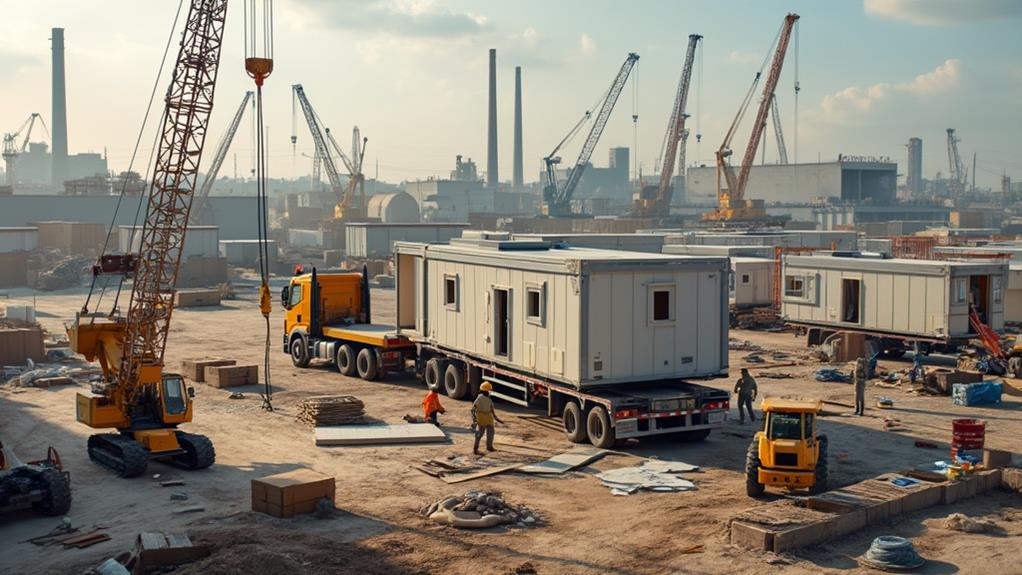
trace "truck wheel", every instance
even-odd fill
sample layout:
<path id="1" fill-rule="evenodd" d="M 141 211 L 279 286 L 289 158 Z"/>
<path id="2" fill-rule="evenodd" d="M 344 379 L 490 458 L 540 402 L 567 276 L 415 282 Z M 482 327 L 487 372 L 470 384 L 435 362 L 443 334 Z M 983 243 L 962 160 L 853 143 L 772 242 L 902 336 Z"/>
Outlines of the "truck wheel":
<path id="1" fill-rule="evenodd" d="M 444 377 L 444 387 L 448 396 L 456 400 L 461 400 L 466 398 L 468 394 L 468 386 L 465 380 L 465 376 L 464 371 L 458 363 L 450 363 L 446 369 Z"/>
<path id="2" fill-rule="evenodd" d="M 763 495 L 766 486 L 758 482 L 758 474 L 761 464 L 758 454 L 758 441 L 755 437 L 747 450 L 746 467 L 746 483 L 747 495 L 750 497 L 759 497 Z"/>
<path id="3" fill-rule="evenodd" d="M 290 347 L 290 353 L 293 365 L 296 367 L 303 368 L 308 367 L 310 360 L 307 343 L 304 336 L 298 335 L 292 339 Z"/>
<path id="4" fill-rule="evenodd" d="M 818 436 L 819 452 L 815 473 L 814 484 L 810 489 L 810 494 L 819 494 L 827 491 L 828 479 L 828 438 L 824 435 Z"/>
<path id="5" fill-rule="evenodd" d="M 71 506 L 71 493 L 70 486 L 63 473 L 53 468 L 43 468 L 35 477 L 33 483 L 45 493 L 44 499 L 33 504 L 36 510 L 46 515 L 54 516 L 66 514 Z"/>
<path id="6" fill-rule="evenodd" d="M 703 429 L 701 430 L 692 430 L 678 433 L 677 438 L 682 442 L 698 442 L 703 441 L 711 434 L 711 429 Z"/>
<path id="7" fill-rule="evenodd" d="M 562 416 L 562 424 L 568 440 L 574 443 L 581 443 L 585 442 L 587 438 L 586 427 L 583 423 L 582 411 L 578 403 L 574 401 L 569 401 L 565 406 Z"/>
<path id="8" fill-rule="evenodd" d="M 367 381 L 371 381 L 376 379 L 378 372 L 377 355 L 374 349 L 366 347 L 361 349 L 357 356 L 356 363 L 358 374 L 361 378 Z"/>
<path id="9" fill-rule="evenodd" d="M 441 385 L 441 361 L 437 358 L 431 358 L 426 363 L 424 373 L 425 381 L 429 390 L 440 391 Z"/>
<path id="10" fill-rule="evenodd" d="M 350 377 L 356 375 L 357 370 L 356 365 L 356 355 L 350 344 L 342 344 L 337 349 L 335 359 L 335 363 L 338 370 L 342 375 Z"/>
<path id="11" fill-rule="evenodd" d="M 598 448 L 605 449 L 613 447 L 616 441 L 616 434 L 614 429 L 611 425 L 610 418 L 604 406 L 596 405 L 589 412 L 586 418 L 586 430 L 590 443 Z"/>
<path id="12" fill-rule="evenodd" d="M 473 365 L 469 365 L 468 370 L 468 385 L 470 394 L 470 398 L 474 398 L 478 396 L 480 391 L 479 389 L 483 381 L 483 373 L 482 368 Z"/>

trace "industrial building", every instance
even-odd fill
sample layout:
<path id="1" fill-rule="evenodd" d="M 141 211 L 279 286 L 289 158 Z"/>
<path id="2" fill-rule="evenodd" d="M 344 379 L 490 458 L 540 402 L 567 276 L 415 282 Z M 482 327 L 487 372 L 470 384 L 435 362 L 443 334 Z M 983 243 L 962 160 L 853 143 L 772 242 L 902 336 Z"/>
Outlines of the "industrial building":
<path id="1" fill-rule="evenodd" d="M 896 198 L 897 164 L 884 158 L 860 158 L 840 155 L 836 162 L 808 164 L 760 165 L 752 166 L 745 194 L 750 199 L 764 200 L 767 204 L 778 203 L 808 203 L 827 199 L 832 203 L 869 203 L 883 205 L 894 203 Z M 717 167 L 703 166 L 688 168 L 685 190 L 687 203 L 715 203 L 717 190 Z"/>
<path id="2" fill-rule="evenodd" d="M 857 226 L 870 223 L 899 222 L 925 222 L 926 226 L 933 225 L 944 225 L 949 221 L 950 207 L 928 204 L 863 205 L 828 206 L 821 206 L 812 208 L 812 217 L 820 230 L 832 230 L 848 226 Z"/>
<path id="3" fill-rule="evenodd" d="M 615 147 L 609 149 L 609 156 L 608 167 L 604 168 L 598 167 L 588 164 L 573 195 L 574 199 L 597 198 L 603 198 L 622 203 L 629 203 L 633 192 L 629 177 L 629 164 L 630 150 L 626 147 Z M 568 179 L 569 168 L 557 168 L 554 172 L 559 184 Z M 540 181 L 546 181 L 545 165 L 539 172 Z"/>

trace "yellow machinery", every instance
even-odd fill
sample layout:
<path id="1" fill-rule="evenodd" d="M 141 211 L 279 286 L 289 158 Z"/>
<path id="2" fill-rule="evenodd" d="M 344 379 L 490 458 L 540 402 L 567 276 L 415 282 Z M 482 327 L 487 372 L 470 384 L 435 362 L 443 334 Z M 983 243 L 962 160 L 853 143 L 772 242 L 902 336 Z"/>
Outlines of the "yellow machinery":
<path id="1" fill-rule="evenodd" d="M 333 361 L 340 373 L 347 376 L 358 376 L 366 380 L 380 379 L 388 372 L 404 370 L 406 361 L 415 359 L 415 346 L 405 337 L 397 334 L 394 327 L 371 323 L 370 296 L 366 269 L 361 273 L 348 272 L 318 274 L 314 268 L 311 273 L 297 274 L 281 292 L 282 305 L 286 309 L 283 342 L 285 352 L 289 354 L 295 367 L 307 367 L 312 359 L 319 358 Z"/>
<path id="2" fill-rule="evenodd" d="M 816 417 L 823 407 L 820 400 L 799 400 L 768 398 L 761 403 L 764 419 L 764 430 L 756 434 L 747 452 L 746 471 L 747 494 L 752 497 L 761 496 L 766 486 L 784 487 L 788 489 L 807 489 L 814 494 L 826 491 L 828 474 L 827 459 L 827 436 L 817 434 Z"/>
<path id="3" fill-rule="evenodd" d="M 110 315 L 89 312 L 86 306 L 67 329 L 72 349 L 101 365 L 104 379 L 87 394 L 77 394 L 77 420 L 95 429 L 107 429 L 113 432 L 92 435 L 88 441 L 89 458 L 127 478 L 144 473 L 149 459 L 155 458 L 189 469 L 207 468 L 215 462 L 215 452 L 209 438 L 177 430 L 178 425 L 192 421 L 192 393 L 179 375 L 164 373 L 164 355 L 174 303 L 175 286 L 209 118 L 211 114 L 227 6 L 227 0 L 192 0 L 165 104 L 167 109 L 161 129 L 138 254 L 102 256 L 93 270 L 94 274 L 116 274 L 133 279 L 128 314 L 120 315 L 115 308 Z"/>

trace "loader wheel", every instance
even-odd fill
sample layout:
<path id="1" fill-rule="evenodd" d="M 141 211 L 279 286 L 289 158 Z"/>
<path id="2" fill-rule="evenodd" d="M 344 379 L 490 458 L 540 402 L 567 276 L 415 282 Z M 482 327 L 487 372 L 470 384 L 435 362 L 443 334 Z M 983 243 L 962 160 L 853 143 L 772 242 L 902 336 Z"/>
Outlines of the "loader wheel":
<path id="1" fill-rule="evenodd" d="M 350 345 L 343 344 L 337 348 L 335 360 L 336 365 L 338 370 L 342 375 L 350 377 L 356 375 L 357 371 L 356 364 L 356 354 Z"/>
<path id="2" fill-rule="evenodd" d="M 562 423 L 567 439 L 573 443 L 584 443 L 587 439 L 586 427 L 583 420 L 582 411 L 578 403 L 574 401 L 570 401 L 565 406 L 562 416 Z"/>
<path id="3" fill-rule="evenodd" d="M 434 391 L 440 391 L 441 385 L 441 369 L 442 365 L 440 360 L 436 358 L 427 360 L 424 372 L 425 381 L 429 390 Z"/>
<path id="4" fill-rule="evenodd" d="M 611 424 L 609 416 L 604 406 L 596 405 L 589 412 L 586 418 L 586 430 L 590 443 L 598 448 L 607 449 L 613 447 L 616 441 L 616 433 Z"/>
<path id="5" fill-rule="evenodd" d="M 819 445 L 819 454 L 817 464 L 815 471 L 814 485 L 810 489 L 810 494 L 816 495 L 827 491 L 828 477 L 828 440 L 825 434 L 817 437 Z"/>
<path id="6" fill-rule="evenodd" d="M 446 369 L 444 379 L 444 387 L 448 396 L 456 400 L 462 400 L 468 397 L 468 386 L 465 377 L 464 371 L 461 366 L 455 363 L 450 363 Z"/>
<path id="7" fill-rule="evenodd" d="M 357 356 L 356 364 L 358 375 L 363 379 L 367 381 L 372 381 L 377 378 L 378 370 L 377 355 L 374 349 L 366 347 L 360 350 Z"/>
<path id="8" fill-rule="evenodd" d="M 747 451 L 746 468 L 746 483 L 747 495 L 750 497 L 759 497 L 763 495 L 766 486 L 758 482 L 758 474 L 761 464 L 758 454 L 758 441 L 754 438 Z"/>
<path id="9" fill-rule="evenodd" d="M 69 482 L 63 473 L 54 468 L 43 468 L 34 478 L 34 484 L 45 492 L 44 499 L 32 505 L 36 510 L 46 515 L 54 516 L 66 514 L 71 506 L 71 492 Z"/>
<path id="10" fill-rule="evenodd" d="M 305 338 L 302 336 L 297 336 L 292 341 L 290 347 L 290 353 L 293 364 L 296 367 L 303 368 L 308 367 L 310 360 L 308 349 Z"/>
<path id="11" fill-rule="evenodd" d="M 213 444 L 206 436 L 178 431 L 176 435 L 181 448 L 185 450 L 185 453 L 174 457 L 171 462 L 190 470 L 204 469 L 210 467 L 215 461 L 215 450 Z"/>

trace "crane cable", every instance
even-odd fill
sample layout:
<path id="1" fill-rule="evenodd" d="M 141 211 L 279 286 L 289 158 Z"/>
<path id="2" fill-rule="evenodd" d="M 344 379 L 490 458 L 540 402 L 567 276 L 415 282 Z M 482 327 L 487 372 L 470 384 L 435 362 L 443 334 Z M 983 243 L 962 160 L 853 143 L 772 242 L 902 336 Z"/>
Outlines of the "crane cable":
<path id="1" fill-rule="evenodd" d="M 245 66 L 247 74 L 254 79 L 256 86 L 255 142 L 256 146 L 257 218 L 259 267 L 261 281 L 259 306 L 265 322 L 264 373 L 264 387 L 262 409 L 273 412 L 270 369 L 271 330 L 269 317 L 272 309 L 269 285 L 268 208 L 266 184 L 267 171 L 266 160 L 267 160 L 263 113 L 262 85 L 273 70 L 273 62 L 272 0 L 263 0 L 262 21 L 263 28 L 262 55 L 256 53 L 255 23 L 256 19 L 255 0 L 245 3 Z"/>

